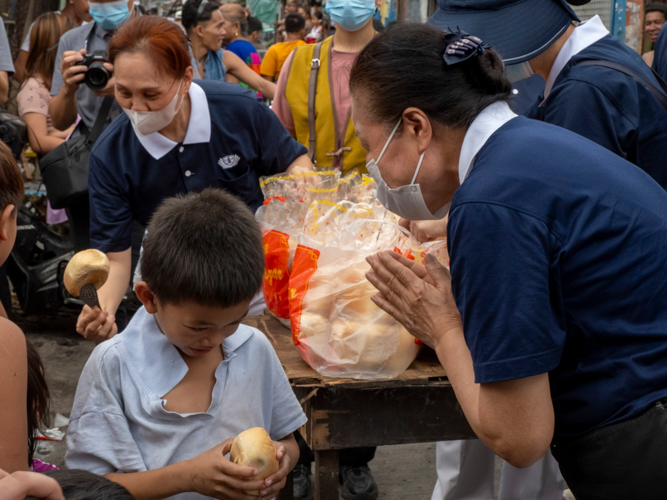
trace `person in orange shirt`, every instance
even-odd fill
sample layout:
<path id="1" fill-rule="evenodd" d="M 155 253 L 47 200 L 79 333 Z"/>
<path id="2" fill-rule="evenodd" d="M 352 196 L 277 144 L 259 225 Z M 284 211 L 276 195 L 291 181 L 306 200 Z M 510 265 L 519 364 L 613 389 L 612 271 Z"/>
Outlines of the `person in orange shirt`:
<path id="1" fill-rule="evenodd" d="M 277 81 L 281 70 L 284 63 L 290 54 L 295 48 L 305 44 L 304 38 L 305 34 L 305 20 L 303 16 L 297 13 L 292 13 L 287 15 L 285 19 L 286 41 L 275 44 L 269 48 L 261 65 L 260 73 L 262 77 L 272 82 Z"/>

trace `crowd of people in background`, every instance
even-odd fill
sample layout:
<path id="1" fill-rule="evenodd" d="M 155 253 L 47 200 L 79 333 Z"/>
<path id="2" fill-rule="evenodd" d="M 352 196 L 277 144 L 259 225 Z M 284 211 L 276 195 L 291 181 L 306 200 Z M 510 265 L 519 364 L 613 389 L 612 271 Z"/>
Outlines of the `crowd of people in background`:
<path id="1" fill-rule="evenodd" d="M 170 378 L 163 363 L 134 380 L 115 380 L 99 366 L 112 362 L 117 375 L 127 369 L 113 349 L 130 349 L 136 357 L 147 345 L 122 346 L 116 335 L 126 329 L 139 331 L 145 318 L 130 318 L 122 306 L 136 272 L 140 277 L 136 291 L 146 310 L 166 323 L 152 329 L 154 349 L 162 349 L 160 331 L 181 349 L 174 314 L 155 298 L 173 293 L 178 306 L 194 288 L 187 279 L 206 281 L 201 269 L 187 269 L 170 284 L 152 276 L 164 276 L 176 262 L 156 249 L 156 234 L 215 269 L 218 264 L 204 255 L 207 242 L 202 233 L 215 234 L 218 229 L 192 215 L 193 209 L 232 213 L 235 219 L 224 230 L 242 233 L 263 201 L 258 178 L 281 173 L 304 174 L 320 168 L 367 174 L 367 143 L 362 141 L 354 114 L 350 78 L 360 53 L 370 46 L 378 58 L 366 56 L 366 71 L 389 71 L 397 81 L 411 79 L 372 43 L 385 28 L 378 18 L 383 1 L 328 0 L 324 7 L 288 1 L 276 26 L 266 26 L 242 5 L 211 0 L 188 0 L 177 20 L 143 14 L 133 0 L 68 0 L 61 11 L 43 13 L 32 22 L 13 62 L 4 27 L 0 22 L 0 106 L 8 100 L 11 76 L 21 85 L 16 96 L 18 114 L 27 126 L 27 144 L 42 162 L 51 160 L 77 138 L 90 138 L 88 190 L 71 197 L 64 209 L 47 208 L 46 222 L 52 225 L 68 221 L 74 249 L 95 248 L 107 254 L 110 264 L 109 282 L 99 290 L 100 308 L 83 307 L 76 323 L 77 333 L 106 348 L 97 350 L 91 366 L 87 366 L 92 382 L 78 395 L 69 440 L 68 464 L 95 472 L 63 471 L 35 459 L 35 431 L 48 423 L 50 397 L 39 355 L 0 304 L 0 429 L 0 486 L 15 495 L 0 498 L 74 498 L 73 489 L 112 491 L 110 499 L 148 498 L 157 490 L 165 497 L 186 492 L 221 495 L 242 490 L 234 474 L 252 476 L 247 470 L 220 467 L 222 479 L 207 475 L 205 486 L 190 486 L 171 466 L 187 462 L 183 445 L 190 437 L 168 441 L 170 455 L 142 464 L 142 453 L 155 443 L 135 442 L 129 428 L 119 432 L 105 413 L 119 417 L 133 411 L 134 424 L 150 430 L 152 416 L 142 415 L 142 408 L 115 406 L 114 394 L 137 393 L 156 374 Z M 664 126 L 667 112 L 645 87 L 628 83 L 628 74 L 597 68 L 600 86 L 574 74 L 577 65 L 588 58 L 609 60 L 652 82 L 667 78 L 667 3 L 650 3 L 645 11 L 646 52 L 641 57 L 611 36 L 598 18 L 577 26 L 569 11 L 560 13 L 564 25 L 532 59 L 528 49 L 509 64 L 481 49 L 475 80 L 497 103 L 509 101 L 510 82 L 516 94 L 529 77 L 541 76 L 539 101 L 526 116 L 569 130 L 592 141 L 640 168 L 667 190 L 667 130 Z M 304 422 L 300 407 L 279 374 L 280 367 L 261 341 L 247 332 L 240 343 L 223 344 L 225 352 L 243 354 L 241 343 L 248 342 L 266 355 L 266 382 L 275 377 L 275 391 L 251 417 L 261 424 L 266 415 L 273 417 L 272 433 L 294 474 L 294 498 L 308 500 L 313 496 L 311 465 L 315 457 L 297 430 Z M 433 500 L 455 498 L 457 488 L 493 484 L 494 451 L 478 441 L 438 443 L 438 480 Z M 16 211 L 23 203 L 24 183 L 10 149 L 0 143 L 0 265 L 7 260 L 16 236 Z M 240 313 L 261 314 L 266 304 L 251 279 L 239 278 L 238 291 L 224 295 L 212 284 L 196 298 L 222 316 L 211 313 L 223 327 L 238 326 Z M 375 447 L 340 450 L 341 494 L 345 500 L 377 499 L 379 490 L 369 466 L 375 455 Z M 507 495 L 529 483 L 562 497 L 563 479 L 549 449 L 531 469 L 519 470 L 505 463 L 503 484 Z M 441 217 L 406 218 L 405 225 L 423 241 L 445 236 L 447 221 Z M 288 471 L 283 464 L 278 475 L 254 487 L 267 499 L 276 494 Z M 503 33 L 483 32 L 461 25 L 505 55 Z M 186 450 L 204 465 L 213 462 L 201 447 L 211 436 L 203 433 Z M 236 267 L 253 275 L 247 259 L 226 247 L 228 273 Z M 415 27 L 414 39 L 439 48 L 434 28 L 422 37 Z M 243 241 L 245 257 L 257 251 L 252 230 Z M 119 448 L 101 448 L 91 435 L 118 440 Z M 171 384 L 154 382 L 160 398 L 176 388 L 180 379 Z M 355 85 L 376 81 L 357 68 Z M 430 23 L 446 32 L 446 21 L 435 15 Z M 103 77 L 101 85 L 91 80 L 93 65 Z M 403 110 L 385 112 L 397 121 Z M 424 72 L 423 79 L 437 80 L 437 74 Z M 206 413 L 205 396 L 196 402 Z M 501 109 L 508 121 L 513 112 Z M 161 406 L 150 411 L 169 413 Z M 239 409 L 232 418 L 245 418 Z M 270 44 L 263 34 L 272 31 Z"/>

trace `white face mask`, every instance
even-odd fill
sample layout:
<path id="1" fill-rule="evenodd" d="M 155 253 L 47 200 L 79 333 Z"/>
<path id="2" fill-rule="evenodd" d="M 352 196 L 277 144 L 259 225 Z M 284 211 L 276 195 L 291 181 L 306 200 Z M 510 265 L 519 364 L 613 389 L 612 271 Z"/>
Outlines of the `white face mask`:
<path id="1" fill-rule="evenodd" d="M 504 72 L 507 79 L 512 83 L 528 78 L 535 74 L 530 65 L 528 61 L 518 64 L 506 65 L 504 68 Z"/>
<path id="2" fill-rule="evenodd" d="M 179 92 L 182 84 L 182 79 L 173 98 L 163 109 L 156 111 L 136 111 L 123 108 L 123 110 L 127 115 L 134 126 L 135 131 L 138 136 L 143 137 L 163 129 L 172 122 L 178 111 L 182 102 L 178 103 Z"/>
<path id="3" fill-rule="evenodd" d="M 419 184 L 415 184 L 425 153 L 421 155 L 414 175 L 411 184 L 394 189 L 390 189 L 382 178 L 377 164 L 382 157 L 399 126 L 403 119 L 399 119 L 381 152 L 377 160 L 372 160 L 368 162 L 367 169 L 375 181 L 377 189 L 377 197 L 384 207 L 395 214 L 409 221 L 428 220 L 435 220 L 444 218 L 448 213 L 451 202 L 448 203 L 434 214 L 431 213 L 426 204 L 421 191 Z"/>

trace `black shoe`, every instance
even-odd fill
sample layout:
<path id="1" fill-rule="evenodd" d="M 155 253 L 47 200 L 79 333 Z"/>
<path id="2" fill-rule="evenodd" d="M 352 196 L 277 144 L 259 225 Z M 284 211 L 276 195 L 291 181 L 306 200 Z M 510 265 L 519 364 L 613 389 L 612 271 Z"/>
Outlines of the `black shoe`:
<path id="1" fill-rule="evenodd" d="M 376 500 L 379 494 L 377 485 L 368 466 L 364 465 L 359 467 L 341 466 L 340 473 L 342 485 L 341 488 L 341 495 L 344 500 Z"/>
<path id="2" fill-rule="evenodd" d="M 311 483 L 311 469 L 309 465 L 301 464 L 297 464 L 293 470 L 293 494 L 294 500 L 313 500 L 314 497 L 313 490 Z"/>

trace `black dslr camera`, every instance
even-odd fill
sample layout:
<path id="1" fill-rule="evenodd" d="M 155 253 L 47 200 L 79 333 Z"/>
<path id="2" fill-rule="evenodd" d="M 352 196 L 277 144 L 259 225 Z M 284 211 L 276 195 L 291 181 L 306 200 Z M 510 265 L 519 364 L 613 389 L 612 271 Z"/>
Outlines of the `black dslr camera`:
<path id="1" fill-rule="evenodd" d="M 92 90 L 100 90 L 105 88 L 111 76 L 109 72 L 104 66 L 103 62 L 108 62 L 107 52 L 103 50 L 97 50 L 89 54 L 83 55 L 83 60 L 75 64 L 78 65 L 83 65 L 88 67 L 83 82 Z"/>

